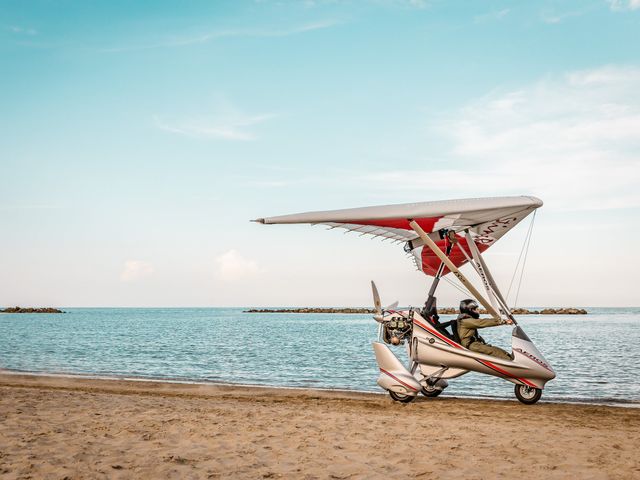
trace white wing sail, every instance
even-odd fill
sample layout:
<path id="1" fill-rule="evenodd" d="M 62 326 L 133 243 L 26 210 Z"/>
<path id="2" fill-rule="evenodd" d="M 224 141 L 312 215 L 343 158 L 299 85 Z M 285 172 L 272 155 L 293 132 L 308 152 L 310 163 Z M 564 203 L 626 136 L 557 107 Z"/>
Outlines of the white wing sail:
<path id="1" fill-rule="evenodd" d="M 445 240 L 441 239 L 439 232 L 444 229 L 460 232 L 458 241 L 463 248 L 469 249 L 462 231 L 467 228 L 481 253 L 532 212 L 544 204 L 540 199 L 530 196 L 509 197 L 476 198 L 365 207 L 337 210 L 309 212 L 271 217 L 260 218 L 253 221 L 265 224 L 321 224 L 333 228 L 341 228 L 364 235 L 383 238 L 398 242 L 408 242 L 406 250 L 412 252 L 419 268 L 426 274 L 433 275 L 439 266 L 439 261 L 430 249 L 422 249 L 422 242 L 408 223 L 412 220 L 416 221 L 440 247 L 444 248 Z M 459 248 L 453 247 L 450 258 L 457 267 L 465 263 L 467 259 Z"/>

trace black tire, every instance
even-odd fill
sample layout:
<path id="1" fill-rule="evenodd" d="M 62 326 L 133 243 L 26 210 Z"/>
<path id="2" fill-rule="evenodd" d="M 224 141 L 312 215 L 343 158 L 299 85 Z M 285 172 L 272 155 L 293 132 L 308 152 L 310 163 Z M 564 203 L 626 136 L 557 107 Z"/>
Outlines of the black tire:
<path id="1" fill-rule="evenodd" d="M 415 400 L 416 396 L 414 395 L 406 395 L 397 393 L 390 390 L 389 391 L 390 395 L 393 400 L 402 403 L 409 403 Z"/>
<path id="2" fill-rule="evenodd" d="M 515 385 L 515 395 L 519 401 L 525 404 L 530 405 L 534 404 L 539 401 L 542 395 L 542 390 L 537 388 L 531 387 L 524 385 Z"/>
<path id="3" fill-rule="evenodd" d="M 443 390 L 435 388 L 435 387 L 426 386 L 421 388 L 421 393 L 427 397 L 433 398 L 437 397 L 441 394 Z"/>

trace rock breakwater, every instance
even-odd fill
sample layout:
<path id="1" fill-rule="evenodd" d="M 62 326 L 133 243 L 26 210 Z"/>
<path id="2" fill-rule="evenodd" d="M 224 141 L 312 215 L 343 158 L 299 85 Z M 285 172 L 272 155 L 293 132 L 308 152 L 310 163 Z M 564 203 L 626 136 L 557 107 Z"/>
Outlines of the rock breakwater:
<path id="1" fill-rule="evenodd" d="M 302 308 L 268 309 L 250 309 L 243 312 L 246 313 L 290 313 L 309 314 L 316 313 L 339 314 L 374 314 L 376 310 L 369 308 L 326 308 L 304 307 Z M 511 312 L 515 315 L 568 315 L 585 314 L 589 313 L 585 309 L 577 308 L 546 308 L 539 310 L 530 310 L 523 308 L 516 308 Z M 458 309 L 451 307 L 438 308 L 438 313 L 442 315 L 458 314 Z M 482 315 L 488 313 L 482 309 L 479 311 Z"/>
<path id="2" fill-rule="evenodd" d="M 21 307 L 15 306 L 17 307 L 11 307 L 3 309 L 0 309 L 0 313 L 64 313 L 63 311 L 58 309 L 49 307 L 43 308 L 27 308 Z"/>
<path id="3" fill-rule="evenodd" d="M 375 309 L 365 308 L 322 308 L 306 307 L 304 308 L 276 309 L 250 309 L 243 312 L 246 313 L 308 313 L 312 313 L 345 314 L 371 314 L 375 313 Z"/>

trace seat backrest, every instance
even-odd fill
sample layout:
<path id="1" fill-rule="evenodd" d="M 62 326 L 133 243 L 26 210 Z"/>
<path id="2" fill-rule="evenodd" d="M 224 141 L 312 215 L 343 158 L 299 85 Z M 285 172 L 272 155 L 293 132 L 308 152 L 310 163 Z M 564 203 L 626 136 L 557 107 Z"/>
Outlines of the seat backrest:
<path id="1" fill-rule="evenodd" d="M 438 325 L 436 325 L 436 329 L 452 340 L 459 344 L 460 344 L 460 339 L 458 334 L 457 325 L 457 319 L 455 319 L 450 321 L 442 323 L 438 323 Z M 450 327 L 451 331 L 448 330 Z"/>
<path id="2" fill-rule="evenodd" d="M 458 333 L 458 321 L 459 320 L 456 319 L 452 320 L 451 326 L 453 334 L 453 339 L 456 343 L 461 344 L 461 340 Z"/>

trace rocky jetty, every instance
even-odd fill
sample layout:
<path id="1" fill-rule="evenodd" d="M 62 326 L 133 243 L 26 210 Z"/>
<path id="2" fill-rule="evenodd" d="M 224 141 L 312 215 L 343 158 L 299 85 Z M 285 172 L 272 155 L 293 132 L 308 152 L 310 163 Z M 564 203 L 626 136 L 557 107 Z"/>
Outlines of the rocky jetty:
<path id="1" fill-rule="evenodd" d="M 304 308 L 274 309 L 250 309 L 243 312 L 246 313 L 298 313 L 302 314 L 317 313 L 342 314 L 374 314 L 376 310 L 368 308 L 322 308 L 306 307 Z M 540 310 L 530 310 L 523 308 L 517 308 L 511 311 L 515 315 L 566 315 L 587 314 L 586 309 L 574 308 L 547 308 Z M 458 309 L 451 307 L 438 308 L 438 313 L 442 315 L 458 314 Z M 482 314 L 488 314 L 483 308 L 478 311 Z"/>
<path id="2" fill-rule="evenodd" d="M 279 309 L 250 309 L 243 312 L 246 313 L 300 313 L 304 314 L 315 313 L 342 314 L 371 314 L 375 313 L 375 309 L 365 308 L 320 308 L 307 307 L 303 308 Z"/>
<path id="3" fill-rule="evenodd" d="M 21 307 L 15 306 L 17 307 L 11 307 L 4 309 L 0 309 L 0 313 L 65 313 L 58 309 L 49 307 L 43 308 L 27 308 Z"/>
<path id="4" fill-rule="evenodd" d="M 512 310 L 512 314 L 517 315 L 568 315 L 585 314 L 589 313 L 585 309 L 575 308 L 547 308 L 540 310 L 530 310 L 523 308 L 516 308 Z M 451 307 L 447 307 L 443 308 L 439 308 L 438 313 L 442 315 L 454 314 L 458 314 L 458 309 Z M 479 309 L 479 314 L 487 314 L 487 311 L 483 309 Z"/>
<path id="5" fill-rule="evenodd" d="M 587 314 L 588 313 L 585 309 L 575 308 L 547 308 L 540 311 L 539 310 L 539 314 L 550 314 L 555 315 L 559 314 L 564 315 Z"/>

